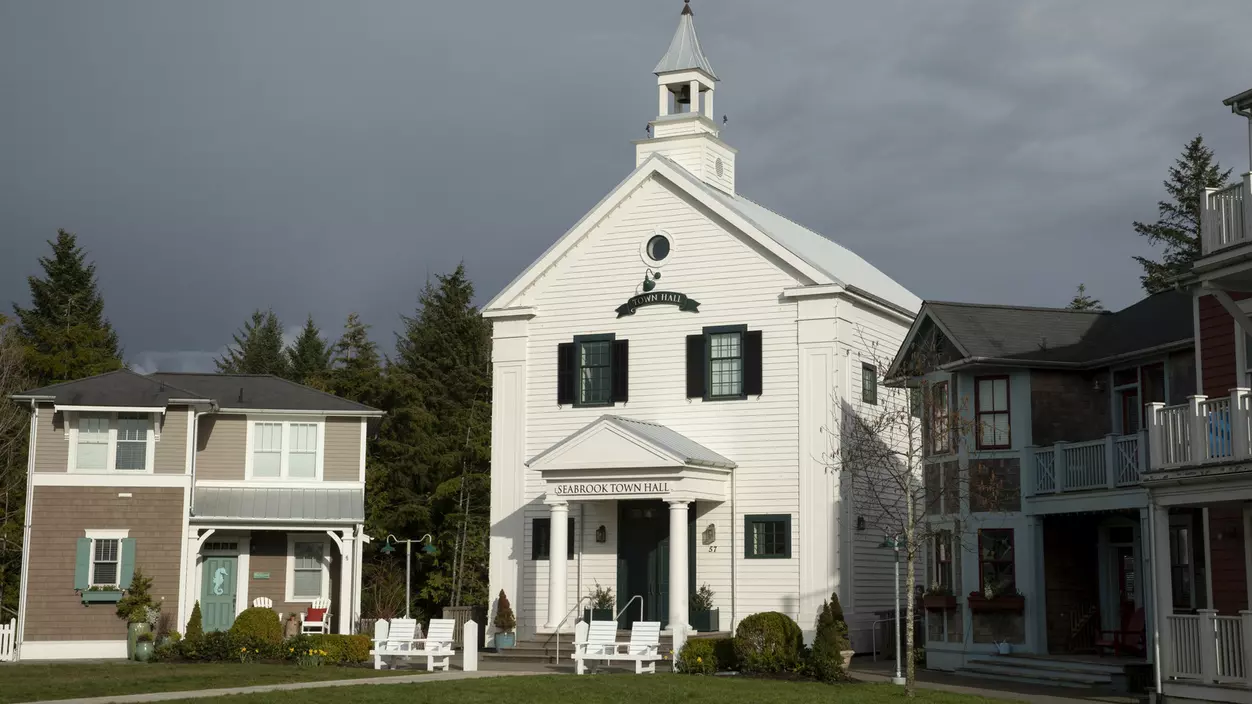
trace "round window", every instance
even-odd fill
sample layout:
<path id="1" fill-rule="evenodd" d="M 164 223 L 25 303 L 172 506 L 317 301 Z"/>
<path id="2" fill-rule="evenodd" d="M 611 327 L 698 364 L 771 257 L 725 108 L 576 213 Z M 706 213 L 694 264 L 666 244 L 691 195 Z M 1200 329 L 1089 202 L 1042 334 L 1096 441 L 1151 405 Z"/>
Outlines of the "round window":
<path id="1" fill-rule="evenodd" d="M 668 256 L 670 249 L 670 242 L 668 238 L 662 235 L 655 235 L 648 240 L 646 247 L 646 254 L 648 258 L 658 262 L 663 260 Z"/>

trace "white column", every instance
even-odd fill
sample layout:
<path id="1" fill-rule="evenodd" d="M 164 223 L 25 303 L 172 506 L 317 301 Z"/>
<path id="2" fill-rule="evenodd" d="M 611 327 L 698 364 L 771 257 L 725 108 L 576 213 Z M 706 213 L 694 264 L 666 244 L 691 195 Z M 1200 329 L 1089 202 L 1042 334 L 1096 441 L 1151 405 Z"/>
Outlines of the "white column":
<path id="1" fill-rule="evenodd" d="M 1169 516 L 1167 508 L 1150 503 L 1149 511 L 1152 528 L 1152 556 L 1153 594 L 1155 601 L 1155 628 L 1157 636 L 1157 663 L 1162 681 L 1168 678 L 1174 661 L 1171 656 L 1172 642 L 1169 617 L 1173 613 L 1172 590 L 1172 582 L 1169 541 Z"/>
<path id="2" fill-rule="evenodd" d="M 1188 424 L 1187 431 L 1190 435 L 1191 455 L 1190 460 L 1199 464 L 1206 460 L 1209 443 L 1207 437 L 1207 419 L 1202 411 L 1202 403 L 1207 400 L 1207 396 L 1203 395 L 1188 396 Z"/>
<path id="3" fill-rule="evenodd" d="M 1249 417 L 1248 398 L 1252 390 L 1245 387 L 1236 387 L 1230 391 L 1231 399 L 1230 417 L 1231 421 L 1232 453 L 1235 459 L 1247 459 L 1252 449 L 1249 445 L 1249 434 L 1247 430 L 1249 426 Z"/>
<path id="4" fill-rule="evenodd" d="M 685 500 L 668 501 L 670 510 L 669 559 L 669 628 L 673 629 L 677 626 L 687 627 L 688 587 L 688 508 L 689 502 Z"/>
<path id="5" fill-rule="evenodd" d="M 713 112 L 713 89 L 710 87 L 705 93 L 703 97 L 703 109 L 704 115 L 710 119 L 714 119 Z"/>
<path id="6" fill-rule="evenodd" d="M 343 531 L 342 542 L 340 546 L 339 595 L 337 608 L 338 614 L 338 633 L 346 635 L 352 633 L 353 612 L 355 603 L 353 592 L 354 575 L 356 571 L 354 563 L 355 549 L 354 530 L 346 527 Z"/>
<path id="7" fill-rule="evenodd" d="M 691 113 L 699 114 L 700 110 L 699 109 L 700 97 L 699 82 L 693 79 L 690 83 L 690 99 L 691 101 L 689 107 Z"/>
<path id="8" fill-rule="evenodd" d="M 659 93 L 658 116 L 666 116 L 668 113 L 668 106 L 669 102 L 668 89 L 667 85 L 658 85 Z"/>
<path id="9" fill-rule="evenodd" d="M 558 503 L 550 505 L 550 527 L 548 613 L 546 628 L 555 629 L 564 618 L 568 607 L 566 603 L 567 578 L 568 524 L 569 507 L 567 503 Z"/>

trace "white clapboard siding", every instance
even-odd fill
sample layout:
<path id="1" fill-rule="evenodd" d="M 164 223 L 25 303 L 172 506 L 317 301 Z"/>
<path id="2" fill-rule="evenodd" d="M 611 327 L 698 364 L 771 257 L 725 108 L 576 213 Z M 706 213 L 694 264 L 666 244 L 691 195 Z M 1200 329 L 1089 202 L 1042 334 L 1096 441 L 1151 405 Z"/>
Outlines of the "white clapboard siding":
<path id="1" fill-rule="evenodd" d="M 666 184 L 654 179 L 645 183 L 523 296 L 525 305 L 535 305 L 542 313 L 530 324 L 528 341 L 527 434 L 524 454 L 528 460 L 606 412 L 646 419 L 666 425 L 736 461 L 737 515 L 732 522 L 729 502 L 712 509 L 699 504 L 695 530 L 700 533 L 710 522 L 716 523 L 716 553 L 697 539 L 697 586 L 708 581 L 723 609 L 723 628 L 730 627 L 730 560 L 738 557 L 738 615 L 777 609 L 797 617 L 798 571 L 795 560 L 742 560 L 742 515 L 796 513 L 798 506 L 797 352 L 794 302 L 780 302 L 779 292 L 805 282 L 783 270 L 740 238 L 728 232 Z M 742 324 L 763 332 L 763 397 L 743 401 L 706 404 L 686 397 L 685 338 L 709 325 Z M 578 335 L 610 332 L 630 341 L 630 400 L 613 408 L 558 408 L 556 402 L 557 345 Z M 650 307 L 618 320 L 613 310 L 634 292 L 646 269 L 640 257 L 640 242 L 655 228 L 665 229 L 673 239 L 673 250 L 658 289 L 680 291 L 700 302 L 700 313 L 682 312 L 671 306 Z M 540 475 L 527 469 L 522 578 L 524 592 L 522 613 L 540 621 L 546 616 L 547 562 L 531 562 L 532 517 L 547 517 Z M 616 588 L 616 516 L 609 503 L 600 519 L 610 534 L 602 552 L 585 557 L 582 563 L 582 595 L 595 583 Z M 569 565 L 568 601 L 571 608 L 579 595 L 577 561 Z M 802 537 L 793 532 L 793 555 Z M 578 518 L 578 503 L 571 506 L 571 516 Z M 599 526 L 588 523 L 587 537 Z"/>

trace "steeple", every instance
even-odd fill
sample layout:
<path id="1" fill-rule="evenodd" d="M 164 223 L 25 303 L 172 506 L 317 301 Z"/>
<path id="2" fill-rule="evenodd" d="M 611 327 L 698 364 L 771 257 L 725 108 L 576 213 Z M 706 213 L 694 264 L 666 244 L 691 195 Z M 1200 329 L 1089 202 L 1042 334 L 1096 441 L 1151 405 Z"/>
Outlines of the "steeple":
<path id="1" fill-rule="evenodd" d="M 689 0 L 685 0 L 677 28 L 666 52 L 654 68 L 658 86 L 658 115 L 649 124 L 649 139 L 637 142 L 637 165 L 653 153 L 660 153 L 676 161 L 710 184 L 731 193 L 734 189 L 733 170 L 734 150 L 718 139 L 719 132 L 713 109 L 714 88 L 719 81 L 701 47 L 694 25 L 694 15 Z"/>

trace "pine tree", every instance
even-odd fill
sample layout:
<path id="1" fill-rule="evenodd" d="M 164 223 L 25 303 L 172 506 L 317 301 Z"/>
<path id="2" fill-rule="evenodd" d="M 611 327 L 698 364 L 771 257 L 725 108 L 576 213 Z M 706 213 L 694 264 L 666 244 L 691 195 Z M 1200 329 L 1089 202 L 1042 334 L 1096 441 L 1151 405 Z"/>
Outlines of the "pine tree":
<path id="1" fill-rule="evenodd" d="M 104 301 L 98 290 L 95 264 L 87 262 L 85 251 L 77 245 L 76 235 L 59 229 L 56 240 L 47 242 L 52 248 L 52 256 L 38 259 L 45 277 L 28 276 L 31 299 L 31 308 L 13 307 L 18 321 L 18 334 L 26 349 L 27 370 L 34 384 L 41 386 L 85 377 L 119 369 L 122 365 L 118 336 L 104 314 Z"/>
<path id="2" fill-rule="evenodd" d="M 234 345 L 228 348 L 221 358 L 215 360 L 218 372 L 242 374 L 271 374 L 286 378 L 290 377 L 290 369 L 283 345 L 281 322 L 272 310 L 262 311 L 258 309 L 252 315 L 251 319 L 234 337 Z"/>
<path id="3" fill-rule="evenodd" d="M 300 334 L 285 353 L 287 358 L 290 378 L 299 383 L 320 386 L 330 366 L 331 351 L 324 340 L 311 315 L 309 315 Z"/>
<path id="4" fill-rule="evenodd" d="M 1201 197 L 1205 188 L 1220 188 L 1225 186 L 1232 170 L 1221 170 L 1212 150 L 1204 145 L 1202 135 L 1197 135 L 1186 146 L 1169 171 L 1169 178 L 1163 183 L 1171 200 L 1158 202 L 1158 220 L 1154 223 L 1133 222 L 1134 230 L 1154 245 L 1165 245 L 1161 261 L 1135 256 L 1145 271 L 1140 281 L 1147 292 L 1156 293 L 1171 288 L 1173 280 L 1189 271 L 1190 263 L 1201 256 L 1200 230 Z"/>
<path id="5" fill-rule="evenodd" d="M 344 332 L 331 350 L 332 357 L 327 375 L 327 390 L 338 396 L 369 405 L 378 404 L 383 373 L 382 362 L 375 343 L 368 337 L 369 326 L 362 322 L 356 312 L 349 314 L 344 326 Z"/>
<path id="6" fill-rule="evenodd" d="M 1068 309 L 1079 311 L 1093 311 L 1104 310 L 1100 300 L 1092 298 L 1087 294 L 1085 284 L 1080 283 L 1077 288 L 1077 291 L 1075 295 L 1067 306 Z"/>

